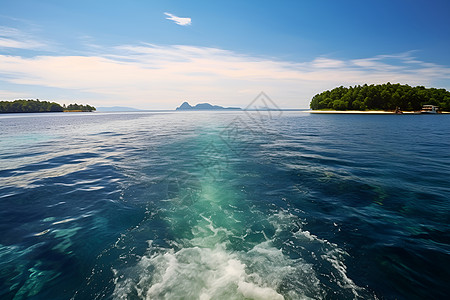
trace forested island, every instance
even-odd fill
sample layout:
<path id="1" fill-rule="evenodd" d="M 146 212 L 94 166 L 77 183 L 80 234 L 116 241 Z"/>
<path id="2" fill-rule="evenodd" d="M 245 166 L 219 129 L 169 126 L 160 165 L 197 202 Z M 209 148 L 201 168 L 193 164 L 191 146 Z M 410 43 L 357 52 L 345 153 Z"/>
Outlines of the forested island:
<path id="1" fill-rule="evenodd" d="M 51 112 L 91 112 L 96 110 L 96 108 L 92 106 L 88 105 L 72 104 L 62 106 L 56 102 L 42 101 L 38 100 L 26 100 L 4 101 L 0 101 L 0 113 L 28 113 Z"/>
<path id="2" fill-rule="evenodd" d="M 71 112 L 76 112 L 74 111 L 83 112 L 89 112 L 96 111 L 96 108 L 92 106 L 88 105 L 84 105 L 78 104 L 74 103 L 76 104 L 70 104 L 66 106 L 64 104 L 63 107 L 64 111 Z"/>
<path id="3" fill-rule="evenodd" d="M 323 92 L 314 96 L 310 103 L 310 108 L 314 110 L 328 109 L 337 110 L 383 110 L 387 111 L 399 109 L 407 111 L 417 111 L 421 109 L 423 105 L 436 105 L 443 111 L 450 111 L 450 92 L 444 89 L 428 88 L 421 86 L 412 87 L 408 85 L 386 83 L 381 85 L 368 85 L 349 87 L 345 87 L 341 86 L 331 90 Z"/>

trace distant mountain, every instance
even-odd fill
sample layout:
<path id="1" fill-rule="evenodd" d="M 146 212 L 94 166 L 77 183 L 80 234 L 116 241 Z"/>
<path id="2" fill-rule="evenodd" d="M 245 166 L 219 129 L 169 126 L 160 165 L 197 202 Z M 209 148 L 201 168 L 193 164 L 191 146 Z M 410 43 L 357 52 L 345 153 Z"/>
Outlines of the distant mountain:
<path id="1" fill-rule="evenodd" d="M 183 102 L 180 106 L 175 109 L 178 110 L 189 110 L 194 108 L 187 102 Z"/>
<path id="2" fill-rule="evenodd" d="M 123 112 L 138 111 L 142 111 L 139 109 L 128 107 L 114 106 L 112 107 L 97 107 L 96 111 L 99 112 Z"/>
<path id="3" fill-rule="evenodd" d="M 241 108 L 235 107 L 225 107 L 214 105 L 212 105 L 208 103 L 201 103 L 194 106 L 192 106 L 187 102 L 183 102 L 180 106 L 176 108 L 177 111 L 184 110 L 241 110 Z"/>

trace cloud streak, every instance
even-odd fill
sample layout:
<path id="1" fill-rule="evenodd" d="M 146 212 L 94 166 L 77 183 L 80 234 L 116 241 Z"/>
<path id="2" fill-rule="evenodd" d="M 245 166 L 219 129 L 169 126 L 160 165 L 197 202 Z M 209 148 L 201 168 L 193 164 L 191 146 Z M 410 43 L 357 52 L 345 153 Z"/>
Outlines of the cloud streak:
<path id="1" fill-rule="evenodd" d="M 301 62 L 293 62 L 246 55 L 222 49 L 181 45 L 165 46 L 149 44 L 118 46 L 112 49 L 96 49 L 98 54 L 90 56 L 38 56 L 27 58 L 16 56 L 0 55 L 0 76 L 4 81 L 16 87 L 22 85 L 48 88 L 49 91 L 61 90 L 70 95 L 71 91 L 88 95 L 84 101 L 97 106 L 120 105 L 126 103 L 130 106 L 151 109 L 173 108 L 186 99 L 194 102 L 207 101 L 226 106 L 244 106 L 249 102 L 261 91 L 265 91 L 280 107 L 291 108 L 307 108 L 312 96 L 316 93 L 342 85 L 371 84 L 390 82 L 414 85 L 434 85 L 438 82 L 450 82 L 450 68 L 421 61 L 408 52 L 398 55 L 383 55 L 361 59 L 343 60 L 319 57 L 311 61 Z M 17 90 L 12 90 L 8 93 L 15 94 Z M 5 94 L 9 91 L 2 87 Z M 59 98 L 57 94 L 52 98 Z"/>
<path id="2" fill-rule="evenodd" d="M 18 29 L 10 27 L 0 26 L 0 48 L 29 49 L 37 49 L 45 47 L 45 44 L 36 40 L 32 37 L 26 33 Z"/>
<path id="3" fill-rule="evenodd" d="M 170 13 L 166 12 L 164 13 L 167 17 L 166 19 L 174 21 L 177 24 L 182 26 L 186 26 L 191 25 L 191 18 L 186 18 L 178 17 Z"/>

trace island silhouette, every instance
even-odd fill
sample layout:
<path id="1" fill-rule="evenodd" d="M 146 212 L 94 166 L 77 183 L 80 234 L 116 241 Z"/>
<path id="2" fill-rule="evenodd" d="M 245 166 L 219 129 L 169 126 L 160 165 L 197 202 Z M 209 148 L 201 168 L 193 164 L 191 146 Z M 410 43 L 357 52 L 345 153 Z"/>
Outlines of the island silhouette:
<path id="1" fill-rule="evenodd" d="M 188 102 L 184 101 L 180 106 L 176 108 L 176 111 L 191 110 L 241 110 L 241 108 L 237 107 L 224 107 L 207 103 L 200 103 L 194 106 L 191 106 Z"/>

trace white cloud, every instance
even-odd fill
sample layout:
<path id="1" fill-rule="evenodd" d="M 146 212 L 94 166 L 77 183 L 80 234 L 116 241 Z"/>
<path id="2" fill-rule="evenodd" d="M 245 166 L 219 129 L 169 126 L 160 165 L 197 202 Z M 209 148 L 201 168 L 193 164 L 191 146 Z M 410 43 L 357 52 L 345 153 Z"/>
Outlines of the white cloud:
<path id="1" fill-rule="evenodd" d="M 344 61 L 332 59 L 321 57 L 316 59 L 312 62 L 312 64 L 313 66 L 319 68 L 335 68 L 344 67 L 345 65 Z"/>
<path id="2" fill-rule="evenodd" d="M 177 24 L 183 26 L 191 25 L 191 18 L 186 18 L 178 17 L 170 13 L 165 12 L 164 14 L 169 17 L 166 18 L 166 19 L 174 21 Z"/>
<path id="3" fill-rule="evenodd" d="M 0 26 L 0 48 L 4 48 L 27 49 L 37 49 L 45 47 L 45 44 L 36 40 L 30 35 L 18 29 L 10 27 Z"/>
<path id="4" fill-rule="evenodd" d="M 354 60 L 338 60 L 320 57 L 308 62 L 293 62 L 246 55 L 222 49 L 181 45 L 167 46 L 143 44 L 141 45 L 124 45 L 111 49 L 94 49 L 102 55 L 82 56 L 37 56 L 30 58 L 15 56 L 0 55 L 0 77 L 4 82 L 17 85 L 35 86 L 39 88 L 45 87 L 56 94 L 46 96 L 46 98 L 59 99 L 58 91 L 63 91 L 65 99 L 71 92 L 86 95 L 85 99 L 77 99 L 98 106 L 124 105 L 150 109 L 174 108 L 185 100 L 196 102 L 207 101 L 220 105 L 245 107 L 261 91 L 265 92 L 282 108 L 306 108 L 314 94 L 342 85 L 374 84 L 387 82 L 429 86 L 437 82 L 448 82 L 447 90 L 450 86 L 450 68 L 421 61 L 409 55 L 386 55 Z M 5 93 L 9 92 L 3 87 Z"/>

